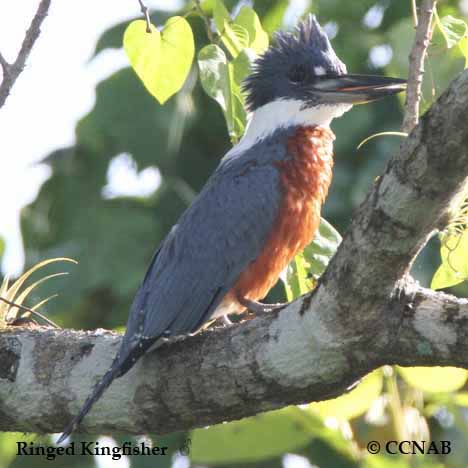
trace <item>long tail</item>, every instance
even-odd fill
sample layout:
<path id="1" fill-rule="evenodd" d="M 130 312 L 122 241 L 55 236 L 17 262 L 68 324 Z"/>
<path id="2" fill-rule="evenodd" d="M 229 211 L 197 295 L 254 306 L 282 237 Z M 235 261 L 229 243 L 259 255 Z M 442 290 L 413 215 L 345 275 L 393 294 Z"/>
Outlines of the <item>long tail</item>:
<path id="1" fill-rule="evenodd" d="M 79 412 L 64 430 L 57 442 L 57 445 L 61 443 L 73 432 L 93 406 L 100 398 L 113 381 L 127 373 L 133 367 L 137 361 L 151 346 L 157 339 L 157 337 L 153 338 L 144 338 L 124 357 L 119 359 L 119 354 L 115 359 L 110 368 L 102 378 L 96 385 L 92 393 L 86 400 Z"/>
<path id="2" fill-rule="evenodd" d="M 91 394 L 86 400 L 79 412 L 68 425 L 64 430 L 57 442 L 57 445 L 61 443 L 73 432 L 93 406 L 99 399 L 105 391 L 117 377 L 122 376 L 121 371 L 118 365 L 113 365 L 98 383 Z"/>

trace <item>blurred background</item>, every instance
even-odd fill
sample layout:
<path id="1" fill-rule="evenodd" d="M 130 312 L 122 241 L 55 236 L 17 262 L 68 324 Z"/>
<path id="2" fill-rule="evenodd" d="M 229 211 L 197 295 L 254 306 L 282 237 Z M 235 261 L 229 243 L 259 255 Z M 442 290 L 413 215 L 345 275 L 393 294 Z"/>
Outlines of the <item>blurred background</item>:
<path id="1" fill-rule="evenodd" d="M 53 2 L 41 36 L 0 115 L 0 255 L 2 274 L 13 278 L 40 260 L 52 257 L 73 257 L 79 265 L 64 265 L 71 275 L 46 282 L 31 295 L 31 304 L 58 291 L 60 295 L 43 309 L 62 327 L 123 329 L 131 301 L 156 247 L 205 182 L 231 144 L 220 107 L 201 90 L 195 65 L 182 91 L 161 107 L 137 79 L 122 49 L 122 35 L 129 21 L 140 15 L 138 1 L 115 2 L 83 0 L 79 2 Z M 105 457 L 66 457 L 51 462 L 38 458 L 15 457 L 11 442 L 20 436 L 0 434 L 0 468 L 26 466 L 96 466 L 147 467 L 231 466 L 304 468 L 311 467 L 414 467 L 468 466 L 468 399 L 464 394 L 466 371 L 445 378 L 457 383 L 447 388 L 416 386 L 428 376 L 414 379 L 389 367 L 370 376 L 363 391 L 334 407 L 316 407 L 307 409 L 309 429 L 302 427 L 300 436 L 286 429 L 296 421 L 298 408 L 266 415 L 264 420 L 241 421 L 244 438 L 236 440 L 236 429 L 219 431 L 202 430 L 190 435 L 193 444 L 192 459 L 178 454 L 177 449 L 189 434 L 175 434 L 154 442 L 172 447 L 172 455 L 161 460 L 147 457 L 125 457 L 119 461 L 110 461 Z M 267 32 L 291 28 L 302 15 L 312 10 L 325 28 L 339 57 L 347 64 L 349 72 L 407 76 L 407 58 L 415 35 L 410 0 L 282 0 L 245 2 L 253 6 Z M 358 106 L 331 125 L 336 136 L 334 181 L 322 215 L 341 233 L 390 157 L 399 149 L 400 136 L 383 136 L 370 141 L 358 150 L 358 144 L 373 133 L 401 130 L 403 102 L 396 97 L 366 106 Z M 364 448 L 367 440 L 388 440 L 398 433 L 392 399 L 398 396 L 405 426 L 403 434 L 455 441 L 451 455 L 440 457 L 366 456 Z M 447 49 L 436 30 L 426 66 L 423 108 L 427 108 L 465 64 L 458 48 Z M 8 60 L 14 59 L 38 2 L 29 0 L 3 8 L 0 20 L 0 49 Z M 418 259 L 412 273 L 426 286 L 440 262 L 438 240 L 433 239 Z M 147 1 L 155 25 L 159 26 L 178 11 L 189 8 L 184 0 Z M 451 15 L 467 19 L 468 0 L 446 0 L 438 5 L 439 16 Z M 197 16 L 189 16 L 198 52 L 208 42 L 203 23 Z M 278 285 L 271 295 L 278 301 L 284 297 L 283 285 Z M 225 1 L 230 11 L 239 7 L 238 2 Z M 466 296 L 466 283 L 453 291 Z M 65 269 L 61 265 L 49 267 L 51 273 Z M 216 445 L 217 453 L 207 453 Z"/>

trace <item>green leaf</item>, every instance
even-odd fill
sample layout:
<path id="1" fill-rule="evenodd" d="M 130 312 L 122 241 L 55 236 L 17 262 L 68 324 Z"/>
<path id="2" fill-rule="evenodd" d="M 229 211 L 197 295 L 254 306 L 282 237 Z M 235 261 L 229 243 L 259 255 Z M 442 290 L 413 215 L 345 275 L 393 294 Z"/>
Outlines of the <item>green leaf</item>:
<path id="1" fill-rule="evenodd" d="M 276 31 L 282 27 L 283 23 L 283 19 L 286 11 L 289 5 L 289 0 L 276 0 L 274 3 L 273 1 L 271 7 L 268 11 L 262 18 L 262 25 L 265 31 L 272 33 Z"/>
<path id="2" fill-rule="evenodd" d="M 233 58 L 236 58 L 244 49 L 248 47 L 258 54 L 266 50 L 269 42 L 268 35 L 263 29 L 260 21 L 257 15 L 253 9 L 246 6 L 242 7 L 235 19 L 231 21 L 229 14 L 224 5 L 221 1 L 217 0 L 214 4 L 213 11 L 214 21 L 218 30 L 221 35 L 221 39 L 224 45 Z"/>
<path id="3" fill-rule="evenodd" d="M 423 391 L 432 393 L 449 392 L 457 390 L 465 384 L 468 376 L 468 372 L 464 369 L 453 367 L 397 367 L 399 373 L 408 384 Z"/>
<path id="4" fill-rule="evenodd" d="M 466 392 L 457 392 L 454 396 L 454 401 L 457 405 L 461 406 L 468 407 L 468 392 L 464 391 Z"/>
<path id="5" fill-rule="evenodd" d="M 250 9 L 244 6 L 234 22 L 229 22 L 229 14 L 219 14 L 215 22 L 219 22 L 223 16 L 223 34 L 221 38 L 224 45 L 234 59 L 229 63 L 221 48 L 215 45 L 206 46 L 199 52 L 198 61 L 200 72 L 200 79 L 203 87 L 207 94 L 218 102 L 223 110 L 230 137 L 232 143 L 236 143 L 242 136 L 245 129 L 247 118 L 241 87 L 243 81 L 250 72 L 252 63 L 255 57 L 255 51 L 247 47 L 252 42 L 259 52 L 268 38 L 266 34 L 261 28 L 260 22 L 256 14 Z M 247 27 L 252 32 L 253 41 L 248 31 Z M 215 2 L 215 9 L 219 7 L 219 2 Z"/>
<path id="6" fill-rule="evenodd" d="M 383 379 L 381 370 L 376 370 L 364 377 L 357 387 L 352 390 L 348 393 L 337 398 L 309 404 L 309 409 L 318 414 L 323 418 L 332 417 L 343 420 L 349 420 L 357 417 L 363 414 L 368 410 L 372 403 L 381 393 L 383 385 Z"/>
<path id="7" fill-rule="evenodd" d="M 468 231 L 464 231 L 461 235 L 452 234 L 452 235 L 440 235 L 441 245 L 441 264 L 431 280 L 431 289 L 438 289 L 450 287 L 459 284 L 468 278 Z"/>
<path id="8" fill-rule="evenodd" d="M 464 68 L 467 69 L 468 67 L 468 36 L 464 36 L 460 41 L 458 45 L 459 45 L 460 50 L 465 58 L 465 63 Z"/>
<path id="9" fill-rule="evenodd" d="M 218 102 L 223 110 L 227 125 L 231 141 L 236 142 L 243 134 L 245 127 L 247 117 L 241 92 L 239 80 L 248 72 L 247 58 L 245 54 L 239 54 L 238 58 L 231 63 L 228 63 L 225 55 L 221 48 L 215 45 L 210 45 L 203 48 L 199 53 L 198 58 L 198 62 L 200 73 L 200 79 L 203 87 L 207 94 Z"/>
<path id="10" fill-rule="evenodd" d="M 305 257 L 310 264 L 309 274 L 311 274 L 318 278 L 325 270 L 330 260 L 336 251 L 342 240 L 341 236 L 333 226 L 322 217 L 319 228 L 312 242 L 306 248 L 304 252 Z"/>
<path id="11" fill-rule="evenodd" d="M 223 34 L 221 38 L 224 45 L 233 58 L 236 58 L 242 50 L 249 46 L 250 40 L 248 31 L 243 27 L 235 23 L 230 24 L 225 20 L 224 26 L 224 30 Z"/>
<path id="12" fill-rule="evenodd" d="M 93 58 L 106 49 L 122 49 L 122 38 L 129 23 L 129 19 L 111 27 L 102 33 L 97 42 L 92 58 Z M 161 24 L 167 20 L 170 16 L 169 12 L 151 8 L 152 14 L 151 12 L 150 19 L 151 23 L 156 24 Z M 134 19 L 141 19 L 141 14 L 138 18 Z"/>
<path id="13" fill-rule="evenodd" d="M 158 73 L 161 50 L 161 36 L 158 30 L 151 24 L 151 34 L 146 31 L 147 26 L 145 20 L 137 20 L 130 23 L 125 31 L 123 39 L 123 46 L 133 68 L 150 92 L 154 95 L 153 87 L 158 86 L 154 82 Z"/>
<path id="14" fill-rule="evenodd" d="M 311 290 L 313 286 L 313 280 L 318 278 L 325 270 L 330 260 L 341 242 L 341 236 L 326 219 L 321 218 L 321 222 L 313 241 L 307 246 L 302 254 L 297 255 L 293 261 L 288 266 L 285 273 L 280 276 L 284 284 L 287 298 L 290 301 L 299 296 Z"/>
<path id="15" fill-rule="evenodd" d="M 212 98 L 219 103 L 224 112 L 226 112 L 229 99 L 229 73 L 227 65 L 227 59 L 223 50 L 218 45 L 209 45 L 200 50 L 198 57 L 198 63 L 200 74 L 200 81 L 205 92 Z"/>
<path id="16" fill-rule="evenodd" d="M 458 44 L 468 33 L 468 26 L 464 20 L 448 15 L 437 21 L 437 23 L 446 41 L 448 49 Z"/>
<path id="17" fill-rule="evenodd" d="M 439 27 L 434 32 L 431 44 L 429 47 L 425 66 L 428 71 L 424 76 L 422 91 L 423 97 L 421 101 L 421 113 L 425 112 L 434 100 L 445 90 L 456 75 L 463 69 L 465 62 L 464 58 L 459 47 L 453 47 L 447 50 L 447 44 Z M 414 40 L 414 26 L 411 18 L 405 18 L 393 24 L 387 33 L 387 39 L 393 50 L 392 60 L 386 69 L 387 74 L 397 76 L 408 76 L 408 57 L 411 46 Z M 404 94 L 400 95 L 401 103 L 404 99 Z"/>
<path id="18" fill-rule="evenodd" d="M 272 457 L 293 451 L 307 444 L 321 427 L 321 423 L 311 415 L 295 407 L 289 407 L 281 410 L 264 413 L 237 421 L 213 426 L 206 429 L 197 429 L 193 431 L 191 437 L 192 441 L 191 460 L 198 464 L 219 464 L 249 462 Z"/>
<path id="19" fill-rule="evenodd" d="M 257 14 L 251 7 L 243 6 L 234 21 L 234 23 L 244 28 L 247 32 L 249 36 L 249 42 L 248 47 L 254 51 L 257 55 L 263 52 L 268 48 L 269 41 L 268 34 L 263 29 Z"/>
<path id="20" fill-rule="evenodd" d="M 367 454 L 363 461 L 362 468 L 410 468 L 410 463 L 408 460 L 409 457 L 399 454 L 390 455 L 378 454 Z"/>
<path id="21" fill-rule="evenodd" d="M 225 23 L 230 21 L 230 17 L 229 12 L 226 8 L 222 0 L 214 0 L 213 11 L 213 18 L 214 22 L 219 34 L 223 34 L 225 26 Z"/>
<path id="22" fill-rule="evenodd" d="M 305 258 L 303 253 L 301 253 L 296 255 L 292 262 L 288 265 L 284 282 L 287 300 L 290 301 L 308 292 L 312 289 L 314 284 L 312 279 L 308 277 L 308 270 L 310 269 L 310 265 Z"/>
<path id="23" fill-rule="evenodd" d="M 240 86 L 235 79 L 235 73 L 233 63 L 228 63 L 230 98 L 227 105 L 226 117 L 229 135 L 233 144 L 235 144 L 242 136 L 244 132 L 247 119 L 247 115 L 242 95 Z"/>
<path id="24" fill-rule="evenodd" d="M 249 74 L 251 70 L 253 62 L 256 56 L 255 55 L 250 48 L 245 48 L 231 63 L 233 68 L 234 74 L 234 81 L 240 88 L 244 80 Z"/>
<path id="25" fill-rule="evenodd" d="M 183 17 L 174 16 L 167 21 L 161 34 L 152 24 L 150 33 L 146 33 L 146 21 L 138 20 L 131 22 L 124 33 L 123 45 L 131 64 L 133 68 L 148 90 L 162 105 L 183 86 L 190 70 L 194 55 L 194 43 L 192 31 L 189 24 Z"/>
<path id="26" fill-rule="evenodd" d="M 17 443 L 19 441 L 28 443 L 33 441 L 37 437 L 31 434 L 27 435 L 25 433 L 13 432 L 0 432 L 0 468 L 7 468 L 13 465 L 12 461 L 16 458 L 17 452 Z"/>

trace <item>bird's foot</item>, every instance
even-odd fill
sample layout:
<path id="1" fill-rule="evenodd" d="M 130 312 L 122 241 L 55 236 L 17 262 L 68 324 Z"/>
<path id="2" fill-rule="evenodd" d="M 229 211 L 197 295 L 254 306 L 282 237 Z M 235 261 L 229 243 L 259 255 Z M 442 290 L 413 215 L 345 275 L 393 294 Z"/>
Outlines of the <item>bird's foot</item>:
<path id="1" fill-rule="evenodd" d="M 264 304 L 244 297 L 239 299 L 239 303 L 248 309 L 249 313 L 256 315 L 260 315 L 271 312 L 271 311 L 285 307 L 287 305 L 286 303 L 268 304 Z"/>
<path id="2" fill-rule="evenodd" d="M 204 329 L 220 327 L 226 327 L 232 325 L 233 323 L 228 317 L 227 315 L 222 315 L 206 323 L 202 328 L 204 331 Z"/>
<path id="3" fill-rule="evenodd" d="M 229 318 L 227 315 L 223 315 L 219 318 L 221 323 L 225 326 L 229 326 L 233 324 L 233 323 Z"/>

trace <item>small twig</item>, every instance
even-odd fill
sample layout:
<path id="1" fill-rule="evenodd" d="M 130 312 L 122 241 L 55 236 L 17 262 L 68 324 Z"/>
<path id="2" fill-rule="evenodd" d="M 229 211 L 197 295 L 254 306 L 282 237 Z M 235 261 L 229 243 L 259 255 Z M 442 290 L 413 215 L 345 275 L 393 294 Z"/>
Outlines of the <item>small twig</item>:
<path id="1" fill-rule="evenodd" d="M 212 44 L 216 43 L 216 41 L 212 31 L 209 19 L 206 15 L 201 6 L 200 0 L 194 0 L 195 8 L 198 14 L 202 19 L 204 21 L 207 34 L 209 40 Z"/>
<path id="2" fill-rule="evenodd" d="M 4 298 L 4 297 L 0 296 L 0 301 L 2 301 L 11 306 L 11 307 L 15 307 L 21 310 L 26 311 L 40 318 L 46 322 L 50 325 L 58 329 L 62 328 L 59 326 L 42 314 L 35 310 L 27 307 L 20 304 L 15 303 Z"/>
<path id="3" fill-rule="evenodd" d="M 151 26 L 151 22 L 150 17 L 149 10 L 145 5 L 142 0 L 138 0 L 138 1 L 140 5 L 141 11 L 144 16 L 146 23 L 146 32 L 148 33 L 152 33 Z"/>
<path id="4" fill-rule="evenodd" d="M 418 27 L 418 20 L 417 9 L 416 0 L 411 0 L 412 5 L 411 6 L 412 8 L 413 22 L 415 29 Z"/>
<path id="5" fill-rule="evenodd" d="M 40 28 L 43 21 L 47 15 L 50 6 L 51 0 L 41 0 L 35 15 L 25 36 L 16 60 L 10 65 L 0 53 L 0 62 L 3 72 L 3 78 L 0 87 L 0 108 L 3 106 L 10 93 L 13 86 L 18 77 L 23 70 L 27 59 L 36 41 L 40 34 Z"/>
<path id="6" fill-rule="evenodd" d="M 405 106 L 405 114 L 402 127 L 402 132 L 409 133 L 417 125 L 419 117 L 419 106 L 421 98 L 421 90 L 424 71 L 424 63 L 430 41 L 431 31 L 431 26 L 433 14 L 437 0 L 423 0 L 421 7 L 414 43 L 409 58 L 409 72 Z"/>
<path id="7" fill-rule="evenodd" d="M 8 69 L 9 65 L 7 61 L 5 59 L 1 53 L 0 54 L 0 65 L 2 68 L 4 75 L 7 73 L 8 73 Z"/>

